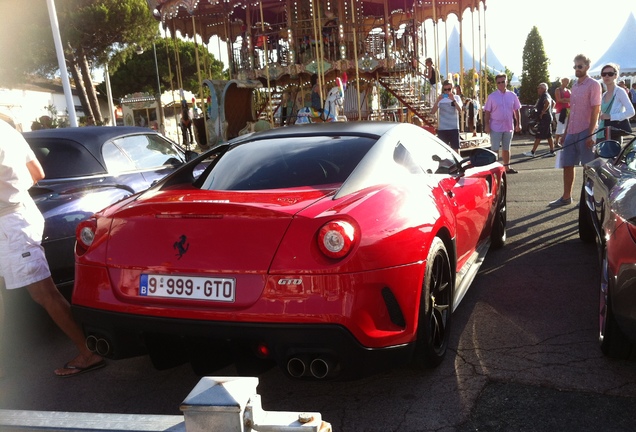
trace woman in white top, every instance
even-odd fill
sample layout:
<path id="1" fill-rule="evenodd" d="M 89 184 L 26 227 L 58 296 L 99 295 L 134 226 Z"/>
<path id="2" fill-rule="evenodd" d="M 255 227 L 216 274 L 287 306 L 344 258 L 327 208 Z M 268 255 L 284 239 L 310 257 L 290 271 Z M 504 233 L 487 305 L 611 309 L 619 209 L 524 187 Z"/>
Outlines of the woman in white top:
<path id="1" fill-rule="evenodd" d="M 601 74 L 606 90 L 602 97 L 601 110 L 599 118 L 599 128 L 605 128 L 608 121 L 620 121 L 631 118 L 635 113 L 633 105 L 632 105 L 626 92 L 615 84 L 619 74 L 619 66 L 610 62 L 601 69 Z M 608 139 L 612 139 L 621 142 L 622 139 L 620 131 L 615 130 L 611 130 L 611 135 L 606 137 L 605 131 L 598 131 L 597 140 Z"/>
<path id="2" fill-rule="evenodd" d="M 437 131 L 437 136 L 444 142 L 458 152 L 460 148 L 459 121 L 462 112 L 463 104 L 460 96 L 454 94 L 452 83 L 447 80 L 443 82 L 442 91 L 435 102 L 431 110 L 431 114 L 434 115 L 439 111 L 439 117 Z"/>

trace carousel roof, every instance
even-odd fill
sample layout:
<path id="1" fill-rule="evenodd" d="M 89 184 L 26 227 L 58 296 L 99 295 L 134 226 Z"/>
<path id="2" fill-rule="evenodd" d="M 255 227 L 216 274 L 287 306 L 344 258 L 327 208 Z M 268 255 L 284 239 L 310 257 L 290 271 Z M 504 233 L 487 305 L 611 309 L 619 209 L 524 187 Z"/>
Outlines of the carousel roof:
<path id="1" fill-rule="evenodd" d="M 168 0 L 147 0 L 150 8 L 166 29 L 174 32 L 179 31 L 183 36 L 192 37 L 197 33 L 206 42 L 214 35 L 226 40 L 233 40 L 242 33 L 247 23 L 261 25 L 261 22 L 273 30 L 285 28 L 290 20 L 288 16 L 288 6 L 293 11 L 301 0 Z M 431 19 L 445 21 L 452 13 L 460 18 L 466 9 L 476 10 L 480 3 L 485 5 L 487 0 L 357 0 L 351 3 L 355 5 L 359 17 L 365 18 L 359 25 L 376 27 L 382 25 L 385 14 L 385 8 L 393 26 L 403 21 L 414 19 L 419 23 Z M 320 8 L 328 4 L 337 6 L 349 6 L 345 0 L 337 2 L 322 0 Z"/>

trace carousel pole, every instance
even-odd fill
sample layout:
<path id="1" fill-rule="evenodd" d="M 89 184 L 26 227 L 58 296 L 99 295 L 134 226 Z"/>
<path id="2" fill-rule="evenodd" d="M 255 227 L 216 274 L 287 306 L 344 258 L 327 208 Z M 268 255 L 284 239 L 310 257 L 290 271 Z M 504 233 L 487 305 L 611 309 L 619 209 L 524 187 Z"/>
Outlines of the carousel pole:
<path id="1" fill-rule="evenodd" d="M 232 36 L 228 30 L 229 27 L 231 31 L 229 20 L 223 20 L 223 25 L 225 37 L 225 41 L 228 58 L 228 71 L 231 79 L 236 75 L 238 71 L 236 66 L 232 48 L 231 36 Z M 218 40 L 219 61 L 221 60 L 221 49 L 220 44 L 221 42 L 221 38 L 217 36 Z M 225 3 L 224 5 L 224 12 L 228 15 Z M 247 30 L 246 33 L 247 36 Z"/>
<path id="2" fill-rule="evenodd" d="M 473 95 L 470 95 L 471 98 L 473 98 L 475 92 L 476 82 L 475 76 L 476 72 L 475 53 L 475 36 L 474 38 L 475 28 L 474 17 L 475 7 L 474 0 L 472 1 L 471 16 L 471 34 L 472 46 L 473 68 L 472 66 L 473 72 L 472 77 L 473 91 Z"/>
<path id="3" fill-rule="evenodd" d="M 447 26 L 447 22 L 445 19 L 444 23 L 444 27 L 445 45 L 445 56 L 446 66 L 445 75 L 446 79 L 448 79 L 449 73 L 449 54 L 448 35 Z"/>
<path id="4" fill-rule="evenodd" d="M 351 0 L 351 12 L 353 28 L 354 56 L 356 76 L 356 82 L 358 97 L 358 121 L 362 121 L 361 115 L 360 84 L 359 67 L 358 63 L 357 46 L 357 41 L 356 16 L 355 5 L 354 0 Z"/>
<path id="5" fill-rule="evenodd" d="M 176 34 L 176 31 L 174 27 L 174 20 L 173 22 L 173 27 L 172 36 L 175 46 L 175 63 L 177 74 L 177 84 L 180 89 L 182 89 L 183 88 L 182 79 L 180 59 L 179 53 L 178 42 Z"/>
<path id="6" fill-rule="evenodd" d="M 274 121 L 272 113 L 271 100 L 271 87 L 269 70 L 268 43 L 268 36 L 266 36 L 263 44 L 265 61 L 265 67 L 267 82 L 267 114 L 270 125 L 274 126 Z M 262 0 L 259 3 L 260 10 L 261 30 L 263 35 L 265 35 L 264 18 Z"/>
<path id="7" fill-rule="evenodd" d="M 203 91 L 203 84 L 201 74 L 199 54 L 199 47 L 196 36 L 197 36 L 195 21 L 194 15 L 192 15 L 193 36 L 195 43 L 195 54 L 199 87 L 199 95 L 201 103 L 201 107 L 203 115 L 206 141 L 207 146 L 208 137 L 207 122 L 206 116 L 205 101 Z"/>
<path id="8" fill-rule="evenodd" d="M 480 69 L 480 77 L 481 75 L 480 84 L 480 105 L 482 108 L 485 103 L 487 95 L 488 82 L 487 77 L 487 72 L 484 67 L 485 62 L 481 62 L 482 54 L 482 48 L 481 25 L 481 3 L 480 1 L 479 10 L 479 47 Z"/>
<path id="9" fill-rule="evenodd" d="M 486 101 L 488 88 L 488 84 L 487 73 L 484 69 L 484 64 L 481 60 L 482 52 L 481 25 L 481 0 L 478 6 L 478 21 L 479 31 L 478 29 L 479 37 L 479 47 L 480 69 L 480 89 L 479 93 L 480 109 L 480 118 L 483 122 L 483 114 L 484 110 L 483 108 Z M 485 126 L 482 122 L 481 133 L 483 135 Z"/>
<path id="10" fill-rule="evenodd" d="M 463 94 L 464 70 L 464 66 L 463 61 L 464 59 L 463 54 L 463 18 L 459 20 L 459 24 L 460 28 L 459 33 L 460 62 L 459 80 L 456 84 L 460 84 L 460 89 Z M 466 110 L 462 109 L 460 113 L 460 132 L 464 132 L 465 114 Z M 463 16 L 463 12 L 459 12 L 462 14 Z M 462 99 L 462 103 L 464 102 Z"/>
<path id="11" fill-rule="evenodd" d="M 463 62 L 464 58 L 463 53 L 463 21 L 461 18 L 459 21 L 459 38 L 460 60 L 460 74 L 459 79 L 457 84 L 459 84 L 461 88 L 463 84 L 464 66 Z"/>
<path id="12" fill-rule="evenodd" d="M 440 61 L 439 54 L 439 31 L 437 19 L 437 9 L 436 0 L 432 0 L 433 24 L 434 50 L 434 54 L 435 64 L 437 68 L 439 74 Z M 435 95 L 437 96 L 437 86 L 432 90 L 435 91 Z"/>
<path id="13" fill-rule="evenodd" d="M 173 76 L 171 67 L 170 55 L 169 51 L 168 44 L 165 37 L 165 31 L 164 33 L 164 43 L 166 50 L 166 60 L 167 58 L 169 76 L 171 93 L 173 104 L 173 111 L 175 122 L 175 130 L 179 130 L 179 121 L 178 117 L 177 112 L 175 108 L 177 104 L 174 97 L 174 89 Z M 181 134 L 177 133 L 177 143 L 181 145 Z"/>
<path id="14" fill-rule="evenodd" d="M 485 12 L 485 3 L 484 6 L 484 50 L 483 54 L 484 62 L 484 68 L 487 74 L 488 70 L 487 51 L 487 42 L 486 44 L 487 38 L 487 24 Z M 487 84 L 486 87 L 487 89 Z"/>
<path id="15" fill-rule="evenodd" d="M 319 90 L 320 96 L 322 102 L 324 99 L 324 93 L 323 89 L 324 81 L 324 73 L 321 54 L 321 39 L 319 36 L 318 30 L 317 15 L 319 20 L 319 0 L 312 0 L 312 7 L 313 11 L 312 16 L 314 32 L 314 40 L 315 44 L 316 60 Z"/>

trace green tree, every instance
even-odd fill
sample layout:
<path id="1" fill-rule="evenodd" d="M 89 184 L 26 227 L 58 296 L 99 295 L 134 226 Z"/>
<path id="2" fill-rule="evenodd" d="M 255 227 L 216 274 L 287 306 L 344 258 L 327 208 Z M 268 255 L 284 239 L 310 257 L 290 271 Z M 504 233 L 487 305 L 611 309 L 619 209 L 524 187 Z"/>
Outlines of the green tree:
<path id="1" fill-rule="evenodd" d="M 138 44 L 146 45 L 158 35 L 158 24 L 148 7 L 146 0 L 57 0 L 55 2 L 66 63 L 77 89 L 84 112 L 94 117 L 97 122 L 101 122 L 102 118 L 92 80 L 91 69 L 109 61 L 116 65 L 134 52 Z M 23 81 L 25 75 L 34 73 L 50 76 L 59 68 L 53 42 L 46 0 L 32 0 L 27 8 L 21 0 L 2 0 L 0 12 L 5 18 L 1 27 L 0 40 L 3 56 L 3 64 L 0 68 L 0 79 L 15 82 Z"/>
<path id="2" fill-rule="evenodd" d="M 527 37 L 523 52 L 523 62 L 521 78 L 521 84 L 519 96 L 521 103 L 528 104 L 534 103 L 537 99 L 537 85 L 543 82 L 550 83 L 549 79 L 548 66 L 550 62 L 545 53 L 543 41 L 536 26 L 534 26 L 531 30 Z"/>
<path id="3" fill-rule="evenodd" d="M 155 66 L 154 54 L 152 44 L 144 48 L 143 53 L 132 55 L 117 66 L 110 69 L 112 94 L 115 99 L 121 98 L 127 94 L 139 92 L 157 93 L 157 68 L 158 68 L 161 87 L 162 92 L 171 89 L 177 90 L 181 87 L 177 81 L 175 56 L 178 55 L 183 88 L 198 95 L 199 91 L 199 85 L 196 60 L 196 50 L 199 49 L 199 66 L 202 71 L 202 77 L 213 79 L 227 79 L 227 75 L 223 71 L 223 63 L 215 58 L 205 47 L 197 44 L 179 39 L 164 39 L 160 38 L 155 41 L 157 60 L 157 66 Z"/>

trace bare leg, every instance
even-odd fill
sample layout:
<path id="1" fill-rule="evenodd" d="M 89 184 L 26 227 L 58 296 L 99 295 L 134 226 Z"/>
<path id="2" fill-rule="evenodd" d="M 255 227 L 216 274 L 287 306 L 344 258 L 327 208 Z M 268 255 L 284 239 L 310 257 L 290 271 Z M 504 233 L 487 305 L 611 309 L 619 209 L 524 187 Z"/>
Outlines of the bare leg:
<path id="1" fill-rule="evenodd" d="M 510 151 L 508 150 L 503 150 L 502 148 L 502 157 L 504 166 L 505 166 L 507 169 L 510 162 Z"/>
<path id="2" fill-rule="evenodd" d="M 573 186 L 575 178 L 575 172 L 573 166 L 563 167 L 564 192 L 562 198 L 565 200 L 570 199 L 572 194 Z"/>
<path id="3" fill-rule="evenodd" d="M 49 277 L 38 282 L 32 284 L 26 287 L 33 300 L 44 308 L 53 320 L 60 328 L 71 340 L 79 351 L 79 355 L 69 362 L 69 365 L 80 368 L 85 368 L 101 361 L 101 356 L 93 353 L 86 347 L 84 335 L 80 327 L 74 319 L 71 313 L 70 305 L 58 290 L 52 279 Z"/>
<path id="4" fill-rule="evenodd" d="M 534 153 L 535 153 L 537 149 L 540 142 L 540 139 L 538 138 L 536 138 L 534 142 L 533 148 L 532 148 L 531 152 Z"/>

